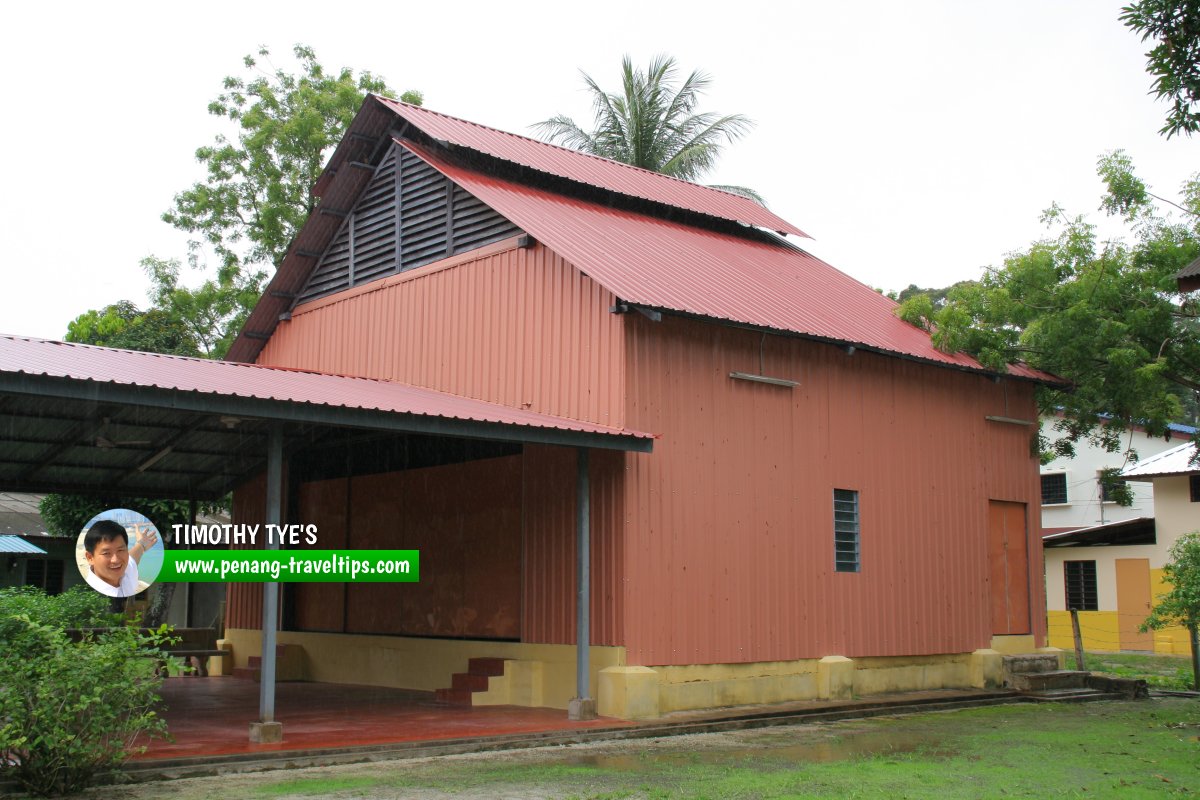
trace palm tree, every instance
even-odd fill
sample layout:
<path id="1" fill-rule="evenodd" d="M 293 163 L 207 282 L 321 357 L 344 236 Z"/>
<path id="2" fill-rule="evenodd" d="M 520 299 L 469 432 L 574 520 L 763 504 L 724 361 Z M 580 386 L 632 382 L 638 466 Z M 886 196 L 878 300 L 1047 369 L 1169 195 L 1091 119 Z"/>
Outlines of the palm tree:
<path id="1" fill-rule="evenodd" d="M 549 142 L 692 182 L 712 169 L 724 145 L 742 137 L 754 124 L 741 114 L 695 113 L 697 102 L 712 80 L 707 74 L 694 70 L 676 90 L 676 63 L 673 57 L 661 55 L 654 58 L 645 72 L 637 70 L 627 54 L 622 61 L 623 93 L 606 93 L 591 76 L 581 73 L 592 96 L 594 108 L 593 130 L 588 132 L 567 116 L 559 115 L 532 126 Z M 763 204 L 762 198 L 750 189 L 733 186 L 713 186 L 754 200 Z"/>

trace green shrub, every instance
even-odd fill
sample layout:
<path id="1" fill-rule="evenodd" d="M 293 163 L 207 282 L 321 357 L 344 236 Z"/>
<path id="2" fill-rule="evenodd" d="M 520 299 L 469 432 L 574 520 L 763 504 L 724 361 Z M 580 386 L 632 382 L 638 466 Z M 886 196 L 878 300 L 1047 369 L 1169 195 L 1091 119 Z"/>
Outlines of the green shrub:
<path id="1" fill-rule="evenodd" d="M 99 606 L 78 593 L 65 593 L 61 598 L 35 597 L 29 591 L 0 591 L 0 719 L 0 774 L 17 781 L 25 790 L 42 795 L 72 793 L 89 785 L 99 773 L 111 771 L 136 751 L 141 736 L 166 735 L 166 725 L 156 711 L 160 701 L 156 653 L 167 629 L 148 636 L 134 627 L 118 624 L 76 643 L 64 635 L 66 627 L 88 627 L 113 621 L 102 595 Z M 29 611 L 39 612 L 39 620 L 30 616 Z"/>
<path id="2" fill-rule="evenodd" d="M 75 586 L 56 596 L 49 596 L 40 589 L 31 585 L 0 590 L 0 643 L 21 629 L 13 618 L 24 615 L 30 619 L 55 628 L 72 628 L 105 627 L 119 624 L 120 616 L 110 611 L 110 599 L 85 586 Z"/>

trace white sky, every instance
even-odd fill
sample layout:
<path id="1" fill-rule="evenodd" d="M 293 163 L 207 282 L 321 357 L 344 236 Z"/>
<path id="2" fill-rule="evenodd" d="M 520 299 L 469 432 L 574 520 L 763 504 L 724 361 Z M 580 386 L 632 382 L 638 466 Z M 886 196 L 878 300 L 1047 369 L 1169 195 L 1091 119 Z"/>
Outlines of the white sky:
<path id="1" fill-rule="evenodd" d="M 186 238 L 159 220 L 174 194 L 203 176 L 192 154 L 223 126 L 205 111 L 226 74 L 242 74 L 241 57 L 266 43 L 284 65 L 295 42 L 311 44 L 325 67 L 373 71 L 396 89 L 420 88 L 427 107 L 516 133 L 560 111 L 586 123 L 591 112 L 577 72 L 581 68 L 615 91 L 623 53 L 642 65 L 659 52 L 673 54 L 684 69 L 703 68 L 716 79 L 703 110 L 744 113 L 758 122 L 753 134 L 731 147 L 708 182 L 751 185 L 766 197 L 773 210 L 817 239 L 802 245 L 866 284 L 891 289 L 941 285 L 972 277 L 1044 234 L 1038 214 L 1053 201 L 1101 222 L 1096 158 L 1108 149 L 1125 148 L 1156 193 L 1174 197 L 1181 181 L 1198 167 L 1198 140 L 1159 137 L 1166 106 L 1149 98 L 1143 44 L 1117 21 L 1121 0 L 1010 0 L 1004 3 L 861 0 L 855 3 L 607 2 L 593 19 L 569 3 L 203 2 L 199 3 L 25 3 L 8 5 L 0 32 L 0 74 L 5 75 L 0 151 L 7 155 L 5 190 L 0 197 L 0 331 L 59 339 L 77 314 L 126 298 L 145 308 L 147 282 L 137 263 L 145 255 L 186 258 Z"/>

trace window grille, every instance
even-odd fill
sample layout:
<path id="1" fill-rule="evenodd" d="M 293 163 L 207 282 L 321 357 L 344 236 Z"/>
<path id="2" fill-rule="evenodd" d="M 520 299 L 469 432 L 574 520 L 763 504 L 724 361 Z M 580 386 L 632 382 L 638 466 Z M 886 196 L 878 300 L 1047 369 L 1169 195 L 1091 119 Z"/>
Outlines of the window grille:
<path id="1" fill-rule="evenodd" d="M 860 572 L 860 524 L 858 491 L 834 488 L 834 524 L 835 570 L 839 572 Z"/>
<path id="2" fill-rule="evenodd" d="M 1066 473 L 1042 474 L 1041 481 L 1042 505 L 1064 504 L 1068 502 Z"/>
<path id="3" fill-rule="evenodd" d="M 1066 600 L 1067 610 L 1090 611 L 1098 610 L 1097 584 L 1096 573 L 1096 561 L 1064 561 L 1064 575 L 1066 590 Z"/>

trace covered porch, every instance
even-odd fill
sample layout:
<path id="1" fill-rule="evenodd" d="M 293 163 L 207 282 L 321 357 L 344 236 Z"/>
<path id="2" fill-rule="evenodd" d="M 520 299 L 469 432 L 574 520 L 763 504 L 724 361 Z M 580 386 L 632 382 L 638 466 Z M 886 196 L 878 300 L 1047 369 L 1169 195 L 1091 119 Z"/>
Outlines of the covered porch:
<path id="1" fill-rule="evenodd" d="M 271 524 L 304 521 L 284 516 L 300 509 L 300 477 L 318 479 L 330 472 L 329 459 L 365 448 L 384 454 L 421 450 L 435 463 L 471 463 L 534 447 L 570 455 L 572 476 L 558 504 L 573 511 L 575 689 L 569 716 L 581 721 L 594 717 L 590 616 L 590 454 L 594 451 L 650 451 L 651 435 L 540 414 L 395 383 L 0 336 L 0 477 L 0 488 L 25 491 L 81 493 L 198 501 L 216 499 L 254 479 L 261 483 L 262 521 Z M 276 686 L 280 621 L 289 613 L 317 612 L 324 604 L 315 594 L 305 606 L 280 604 L 279 584 L 263 584 L 257 604 L 261 682 L 246 681 L 227 692 L 228 716 L 261 744 L 284 739 L 280 724 L 305 705 L 277 704 L 280 698 L 311 696 L 337 686 L 309 683 Z M 567 719 L 561 711 L 542 711 L 554 718 Z M 383 698 L 398 690 L 373 688 Z M 361 546 L 348 538 L 339 546 Z M 200 688 L 188 679 L 186 692 Z M 426 568 L 422 579 L 437 580 Z M 465 713 L 441 707 L 448 715 Z"/>

